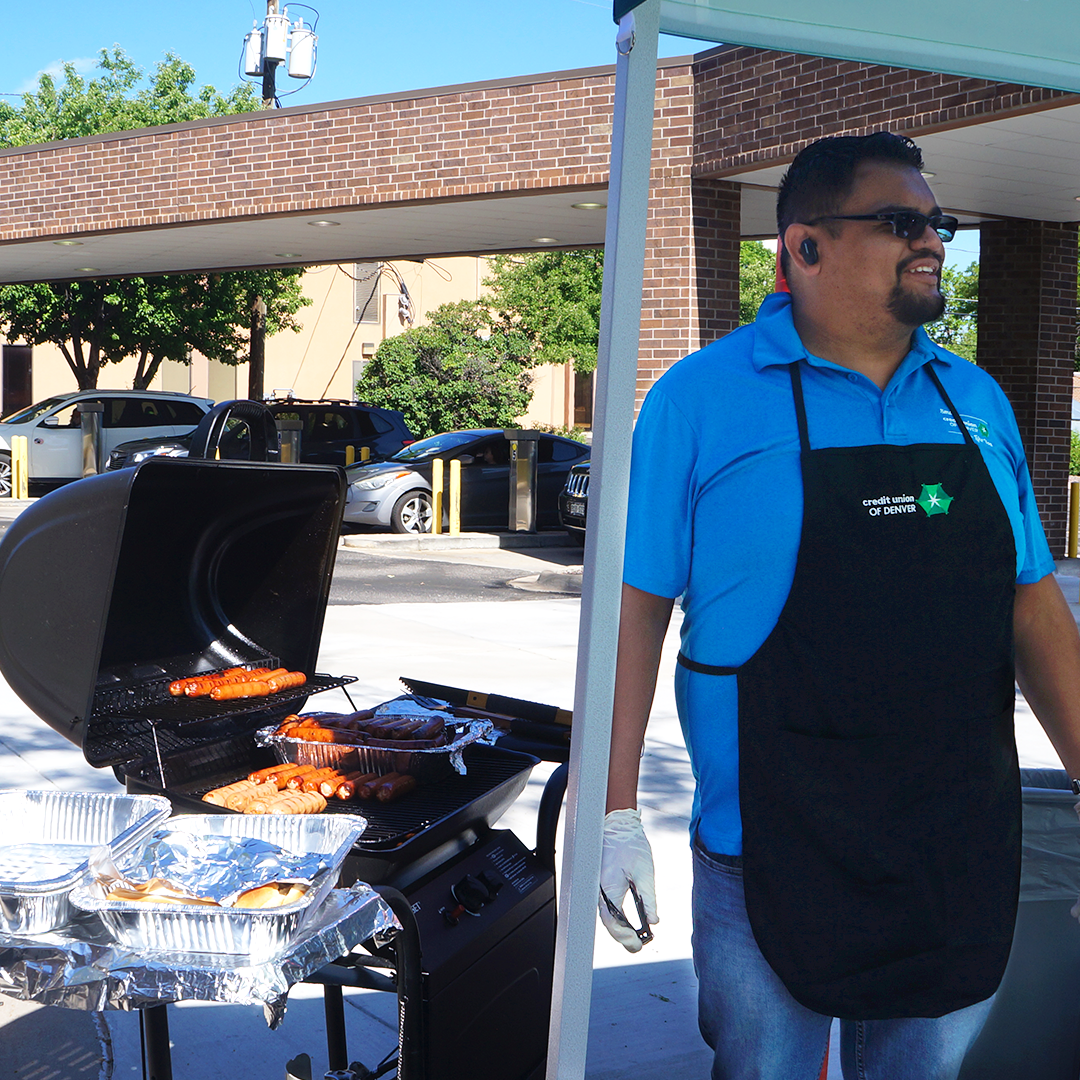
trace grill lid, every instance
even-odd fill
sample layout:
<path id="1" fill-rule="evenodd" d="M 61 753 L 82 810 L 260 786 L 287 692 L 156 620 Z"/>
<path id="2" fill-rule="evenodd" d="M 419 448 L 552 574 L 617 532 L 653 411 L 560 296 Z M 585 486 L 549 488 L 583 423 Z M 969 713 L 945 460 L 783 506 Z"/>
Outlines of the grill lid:
<path id="1" fill-rule="evenodd" d="M 0 543 L 0 671 L 21 699 L 52 727 L 82 747 L 93 764 L 95 692 L 105 695 L 123 686 L 275 658 L 282 666 L 313 673 L 318 652 L 344 502 L 344 477 L 337 467 L 151 458 L 137 467 L 88 478 L 55 490 L 19 514 Z"/>

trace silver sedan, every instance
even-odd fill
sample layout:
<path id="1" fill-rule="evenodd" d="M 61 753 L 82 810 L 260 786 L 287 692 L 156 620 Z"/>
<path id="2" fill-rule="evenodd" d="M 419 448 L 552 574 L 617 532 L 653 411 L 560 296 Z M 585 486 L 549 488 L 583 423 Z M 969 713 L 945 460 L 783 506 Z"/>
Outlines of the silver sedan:
<path id="1" fill-rule="evenodd" d="M 413 443 L 386 461 L 350 467 L 347 471 L 349 484 L 344 519 L 347 523 L 378 526 L 402 533 L 430 532 L 432 525 L 432 461 L 437 458 L 462 462 L 461 523 L 464 528 L 489 527 L 504 528 L 508 526 L 510 446 L 501 429 L 487 428 L 445 433 Z M 588 446 L 559 436 L 543 434 L 538 447 L 537 490 L 537 525 L 558 526 L 557 497 L 572 466 L 590 455 Z"/>

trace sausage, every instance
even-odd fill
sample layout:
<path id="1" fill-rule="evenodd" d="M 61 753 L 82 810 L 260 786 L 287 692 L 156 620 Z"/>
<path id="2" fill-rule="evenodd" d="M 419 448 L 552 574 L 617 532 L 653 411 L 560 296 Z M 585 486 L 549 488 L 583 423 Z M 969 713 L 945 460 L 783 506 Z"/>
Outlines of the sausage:
<path id="1" fill-rule="evenodd" d="M 358 773 L 346 778 L 338 787 L 334 793 L 335 797 L 343 801 L 347 801 L 355 797 L 359 787 L 369 782 L 379 779 L 379 773 L 370 773 L 362 774 Z"/>
<path id="2" fill-rule="evenodd" d="M 297 791 L 301 790 L 302 782 L 317 771 L 317 766 L 305 765 L 300 767 L 286 778 L 286 782 L 285 786 L 292 791 Z"/>
<path id="3" fill-rule="evenodd" d="M 305 673 L 299 672 L 290 672 L 284 671 L 280 673 L 272 673 L 264 679 L 270 687 L 273 694 L 282 690 L 304 685 L 307 681 Z"/>
<path id="4" fill-rule="evenodd" d="M 216 701 L 224 701 L 248 698 L 269 696 L 272 692 L 266 682 L 259 681 L 233 683 L 217 686 L 210 691 L 210 697 Z"/>
<path id="5" fill-rule="evenodd" d="M 227 806 L 226 799 L 234 793 L 253 790 L 257 786 L 253 781 L 245 779 L 226 786 L 210 790 L 202 796 L 202 800 L 217 806 Z"/>
<path id="6" fill-rule="evenodd" d="M 303 777 L 300 787 L 300 791 L 306 793 L 318 791 L 320 783 L 331 776 L 336 777 L 339 775 L 335 769 L 327 767 L 319 769 L 314 772 Z"/>
<path id="7" fill-rule="evenodd" d="M 389 802 L 401 797 L 415 789 L 417 785 L 417 781 L 415 777 L 408 775 L 392 775 L 384 778 L 375 788 L 374 795 L 377 800 L 384 803 Z"/>
<path id="8" fill-rule="evenodd" d="M 388 780 L 394 779 L 402 774 L 395 772 L 383 774 L 377 776 L 373 779 L 364 783 L 356 788 L 355 797 L 362 800 L 368 800 L 373 798 L 376 788 L 382 783 Z"/>
<path id="9" fill-rule="evenodd" d="M 423 740 L 434 739 L 445 732 L 445 721 L 440 717 L 436 717 L 426 722 L 419 728 L 412 733 L 413 740 Z"/>

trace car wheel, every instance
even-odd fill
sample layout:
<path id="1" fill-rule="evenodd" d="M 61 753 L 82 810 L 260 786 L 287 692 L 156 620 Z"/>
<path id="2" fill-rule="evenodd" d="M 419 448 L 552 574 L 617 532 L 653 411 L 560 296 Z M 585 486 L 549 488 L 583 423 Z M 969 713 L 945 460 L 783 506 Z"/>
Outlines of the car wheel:
<path id="1" fill-rule="evenodd" d="M 12 477 L 11 456 L 9 452 L 0 452 L 0 497 L 10 497 L 12 494 Z"/>
<path id="2" fill-rule="evenodd" d="M 427 533 L 431 532 L 433 511 L 429 493 L 421 490 L 414 490 L 406 493 L 398 499 L 393 508 L 390 519 L 391 530 L 396 533 Z"/>

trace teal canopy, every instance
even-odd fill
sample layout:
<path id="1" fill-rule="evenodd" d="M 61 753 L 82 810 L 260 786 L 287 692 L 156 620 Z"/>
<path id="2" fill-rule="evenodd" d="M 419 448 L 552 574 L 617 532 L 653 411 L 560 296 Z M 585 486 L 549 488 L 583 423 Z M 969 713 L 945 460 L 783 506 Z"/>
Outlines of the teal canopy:
<path id="1" fill-rule="evenodd" d="M 660 32 L 691 38 L 968 76 L 1080 92 L 1080 2 L 1066 0 L 953 0 L 923 8 L 860 0 L 730 0 L 660 0 Z M 644 0 L 614 0 L 616 22 Z"/>

